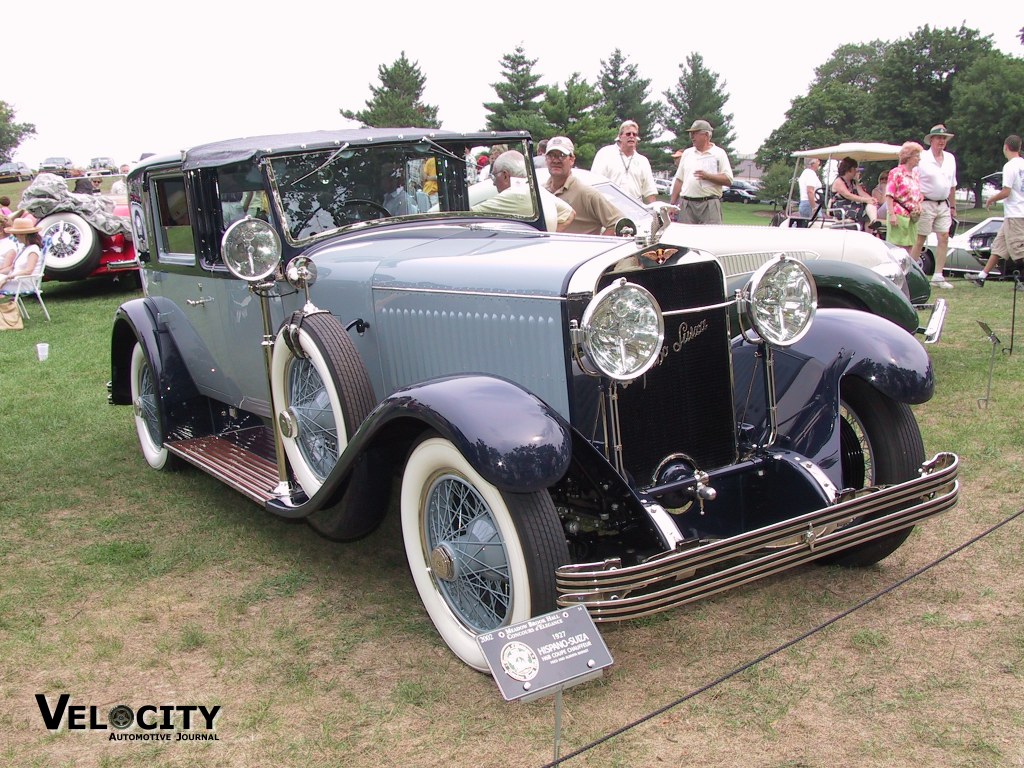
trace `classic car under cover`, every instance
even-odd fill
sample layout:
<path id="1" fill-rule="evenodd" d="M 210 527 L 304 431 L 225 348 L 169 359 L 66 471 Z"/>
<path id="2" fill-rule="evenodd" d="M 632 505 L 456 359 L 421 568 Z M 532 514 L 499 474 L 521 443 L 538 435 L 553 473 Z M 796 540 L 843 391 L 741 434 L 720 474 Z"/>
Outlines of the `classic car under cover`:
<path id="1" fill-rule="evenodd" d="M 67 188 L 67 180 L 54 174 L 44 173 L 38 175 L 23 193 L 18 207 L 29 212 L 38 219 L 54 213 L 69 212 L 78 214 L 103 234 L 110 235 L 122 234 L 131 238 L 131 229 L 128 220 L 114 214 L 114 201 L 102 195 L 88 195 L 71 193 Z"/>

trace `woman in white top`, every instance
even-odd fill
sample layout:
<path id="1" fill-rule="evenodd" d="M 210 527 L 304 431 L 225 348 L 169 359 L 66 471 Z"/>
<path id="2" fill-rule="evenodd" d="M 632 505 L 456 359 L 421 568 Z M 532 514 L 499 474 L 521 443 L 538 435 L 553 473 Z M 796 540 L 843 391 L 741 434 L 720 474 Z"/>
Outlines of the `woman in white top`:
<path id="1" fill-rule="evenodd" d="M 42 256 L 41 250 L 42 242 L 39 233 L 40 229 L 32 218 L 16 218 L 4 231 L 16 237 L 19 244 L 19 248 L 9 268 L 0 271 L 0 291 L 16 278 L 33 274 Z"/>

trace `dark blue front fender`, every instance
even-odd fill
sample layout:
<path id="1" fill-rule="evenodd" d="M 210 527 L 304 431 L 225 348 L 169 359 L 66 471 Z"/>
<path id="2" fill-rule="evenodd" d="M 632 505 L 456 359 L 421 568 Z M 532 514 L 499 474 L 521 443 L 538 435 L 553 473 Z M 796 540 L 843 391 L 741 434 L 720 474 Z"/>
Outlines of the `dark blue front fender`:
<path id="1" fill-rule="evenodd" d="M 452 442 L 482 477 L 502 491 L 524 493 L 550 488 L 567 473 L 572 453 L 571 429 L 567 422 L 544 402 L 515 383 L 502 378 L 481 374 L 454 375 L 401 389 L 384 398 L 360 426 L 320 490 L 309 500 L 272 500 L 267 504 L 275 513 L 297 518 L 336 504 L 344 492 L 353 463 L 364 453 L 376 457 L 369 467 L 374 482 L 387 482 L 395 467 L 422 433 L 431 429 Z"/>
<path id="2" fill-rule="evenodd" d="M 861 311 L 833 309 L 819 311 L 808 334 L 793 347 L 774 351 L 774 371 L 776 387 L 778 434 L 777 444 L 815 460 L 834 451 L 842 382 L 845 377 L 857 377 L 895 401 L 910 404 L 926 402 L 934 392 L 934 375 L 930 359 L 920 342 L 904 330 L 881 318 Z M 751 425 L 753 442 L 760 442 L 767 433 L 768 423 L 764 390 L 764 368 L 759 346 L 737 340 L 733 340 L 733 351 L 736 413 L 738 422 Z"/>
<path id="3" fill-rule="evenodd" d="M 571 457 L 571 427 L 555 411 L 537 397 L 513 382 L 498 377 L 477 374 L 448 377 L 398 390 L 387 398 L 374 410 L 365 426 L 372 430 L 379 429 L 392 420 L 412 418 L 430 427 L 452 442 L 480 474 L 499 489 L 512 492 L 530 492 L 549 488 L 565 474 Z"/>

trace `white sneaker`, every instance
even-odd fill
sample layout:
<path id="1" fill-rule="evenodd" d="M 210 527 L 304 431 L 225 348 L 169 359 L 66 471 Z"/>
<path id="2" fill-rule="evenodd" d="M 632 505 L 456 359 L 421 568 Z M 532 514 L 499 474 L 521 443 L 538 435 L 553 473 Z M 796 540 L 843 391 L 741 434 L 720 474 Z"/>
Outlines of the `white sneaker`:
<path id="1" fill-rule="evenodd" d="M 930 284 L 934 287 L 948 290 L 953 289 L 953 285 L 947 281 L 943 279 L 933 279 Z"/>

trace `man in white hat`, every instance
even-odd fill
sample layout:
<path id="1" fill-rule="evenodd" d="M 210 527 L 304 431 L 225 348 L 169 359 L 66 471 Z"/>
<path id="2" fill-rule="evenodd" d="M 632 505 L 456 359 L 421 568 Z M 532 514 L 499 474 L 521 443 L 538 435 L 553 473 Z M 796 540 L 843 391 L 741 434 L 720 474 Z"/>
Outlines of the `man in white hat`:
<path id="1" fill-rule="evenodd" d="M 635 121 L 627 120 L 620 125 L 618 137 L 615 143 L 601 148 L 596 154 L 591 167 L 592 171 L 610 179 L 628 195 L 642 203 L 652 203 L 657 197 L 657 189 L 649 159 L 637 151 L 639 139 L 639 127 Z"/>
<path id="2" fill-rule="evenodd" d="M 721 203 L 723 188 L 733 182 L 733 172 L 726 152 L 711 141 L 713 129 L 708 121 L 699 119 L 694 121 L 689 130 L 692 146 L 684 151 L 675 175 L 670 200 L 671 204 L 680 206 L 679 222 L 691 224 L 722 224 Z"/>
<path id="3" fill-rule="evenodd" d="M 545 148 L 545 160 L 549 173 L 549 179 L 545 185 L 547 190 L 573 207 L 576 217 L 563 231 L 574 233 L 614 235 L 617 223 L 624 215 L 596 189 L 582 182 L 572 174 L 575 163 L 574 144 L 565 136 L 555 136 L 548 141 Z"/>
<path id="4" fill-rule="evenodd" d="M 918 170 L 921 190 L 924 197 L 921 216 L 918 222 L 917 239 L 911 250 L 911 258 L 918 261 L 928 234 L 936 232 L 937 244 L 934 254 L 935 266 L 932 282 L 932 286 L 952 290 L 952 285 L 943 278 L 943 271 L 946 261 L 950 231 L 956 210 L 955 195 L 957 185 L 955 157 L 944 149 L 954 135 L 942 124 L 937 124 L 925 137 L 925 143 L 930 145 L 930 151 L 922 153 Z"/>

